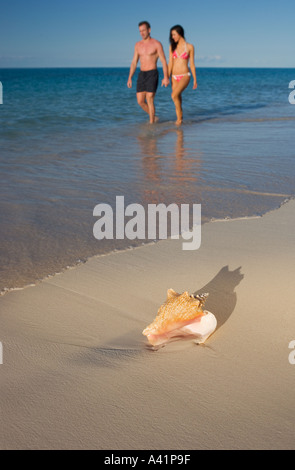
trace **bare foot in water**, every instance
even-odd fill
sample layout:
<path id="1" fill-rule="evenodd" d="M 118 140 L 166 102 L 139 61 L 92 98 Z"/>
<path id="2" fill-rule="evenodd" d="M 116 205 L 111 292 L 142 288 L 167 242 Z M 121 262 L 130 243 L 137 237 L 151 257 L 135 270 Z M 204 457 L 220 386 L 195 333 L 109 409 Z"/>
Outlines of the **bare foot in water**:
<path id="1" fill-rule="evenodd" d="M 175 123 L 176 126 L 180 126 L 182 123 L 182 121 L 177 120 Z"/>
<path id="2" fill-rule="evenodd" d="M 148 123 L 152 124 L 157 123 L 159 121 L 159 117 L 157 115 L 156 117 L 155 115 L 154 120 L 152 123 L 151 121 Z"/>

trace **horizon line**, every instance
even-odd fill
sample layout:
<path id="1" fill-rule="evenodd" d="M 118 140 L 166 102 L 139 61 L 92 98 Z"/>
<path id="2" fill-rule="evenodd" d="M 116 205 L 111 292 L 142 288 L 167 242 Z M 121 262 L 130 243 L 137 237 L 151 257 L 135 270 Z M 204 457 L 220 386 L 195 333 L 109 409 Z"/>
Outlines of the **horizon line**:
<path id="1" fill-rule="evenodd" d="M 91 69 L 95 68 L 98 69 L 102 68 L 106 69 L 107 68 L 111 69 L 112 68 L 116 69 L 120 68 L 125 69 L 130 69 L 130 66 L 117 66 L 112 66 L 28 66 L 22 67 L 16 66 L 4 67 L 0 66 L 0 70 L 11 69 L 58 69 L 56 68 L 63 69 L 67 68 L 70 69 Z M 295 69 L 295 67 L 291 67 L 287 66 L 283 67 L 273 66 L 212 66 L 206 65 L 208 66 L 197 66 L 196 69 L 204 68 L 221 69 L 238 69 L 236 68 L 243 69 Z M 156 68 L 163 70 L 162 69 L 164 68 L 160 66 Z M 141 69 L 138 66 L 137 69 Z"/>

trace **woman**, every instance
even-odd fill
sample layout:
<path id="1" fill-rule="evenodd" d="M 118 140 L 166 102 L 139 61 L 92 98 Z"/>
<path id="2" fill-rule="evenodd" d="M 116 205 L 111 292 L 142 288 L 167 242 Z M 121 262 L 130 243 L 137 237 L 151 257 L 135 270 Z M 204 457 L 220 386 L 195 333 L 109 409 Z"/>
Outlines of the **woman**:
<path id="1" fill-rule="evenodd" d="M 194 61 L 194 46 L 185 41 L 184 32 L 183 28 L 178 24 L 170 29 L 170 42 L 169 59 L 168 70 L 169 78 L 172 74 L 172 99 L 175 105 L 176 114 L 177 118 L 176 125 L 180 125 L 183 119 L 182 106 L 182 93 L 189 84 L 191 74 L 192 74 L 194 82 L 193 85 L 193 89 L 197 89 L 197 83 L 195 66 Z M 188 64 L 190 60 L 190 65 L 191 73 L 189 71 Z"/>

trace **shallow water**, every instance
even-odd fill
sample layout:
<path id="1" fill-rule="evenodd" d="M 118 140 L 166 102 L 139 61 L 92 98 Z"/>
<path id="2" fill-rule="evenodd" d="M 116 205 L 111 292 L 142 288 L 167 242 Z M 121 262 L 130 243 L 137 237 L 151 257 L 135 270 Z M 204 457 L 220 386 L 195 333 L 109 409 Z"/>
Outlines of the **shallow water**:
<path id="1" fill-rule="evenodd" d="M 156 98 L 156 107 L 160 122 L 150 127 L 147 117 L 136 103 L 135 89 L 126 89 L 128 69 L 0 69 L 0 79 L 3 85 L 3 103 L 0 107 L 1 231 L 1 260 L 0 289 L 20 287 L 82 261 L 93 255 L 140 244 L 144 240 L 96 240 L 93 235 L 93 227 L 97 218 L 93 217 L 93 208 L 100 203 L 106 203 L 115 208 L 116 196 L 125 196 L 125 205 L 136 202 L 146 209 L 148 204 L 202 204 L 202 222 L 214 218 L 219 218 L 257 215 L 279 206 L 286 199 L 295 195 L 295 166 L 293 136 L 295 121 L 295 107 L 288 103 L 288 83 L 295 78 L 295 69 L 198 69 L 198 91 L 193 91 L 190 84 L 183 96 L 184 124 L 180 129 L 174 126 L 175 115 L 169 89 L 159 88 Z"/>

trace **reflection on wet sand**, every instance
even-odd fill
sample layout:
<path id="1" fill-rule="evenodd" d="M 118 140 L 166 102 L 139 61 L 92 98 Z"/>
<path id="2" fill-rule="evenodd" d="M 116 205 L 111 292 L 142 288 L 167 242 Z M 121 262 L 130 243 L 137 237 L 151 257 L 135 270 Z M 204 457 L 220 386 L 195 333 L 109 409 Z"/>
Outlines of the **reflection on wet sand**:
<path id="1" fill-rule="evenodd" d="M 143 182 L 141 190 L 143 204 L 157 204 L 162 203 L 166 204 L 175 203 L 179 204 L 200 203 L 201 199 L 201 192 L 198 183 L 200 177 L 201 163 L 200 152 L 184 146 L 184 131 L 180 128 L 172 129 L 166 129 L 151 133 L 139 133 L 137 138 L 140 149 L 143 175 Z M 174 153 L 166 153 L 166 148 L 171 149 L 171 139 L 175 137 Z"/>

